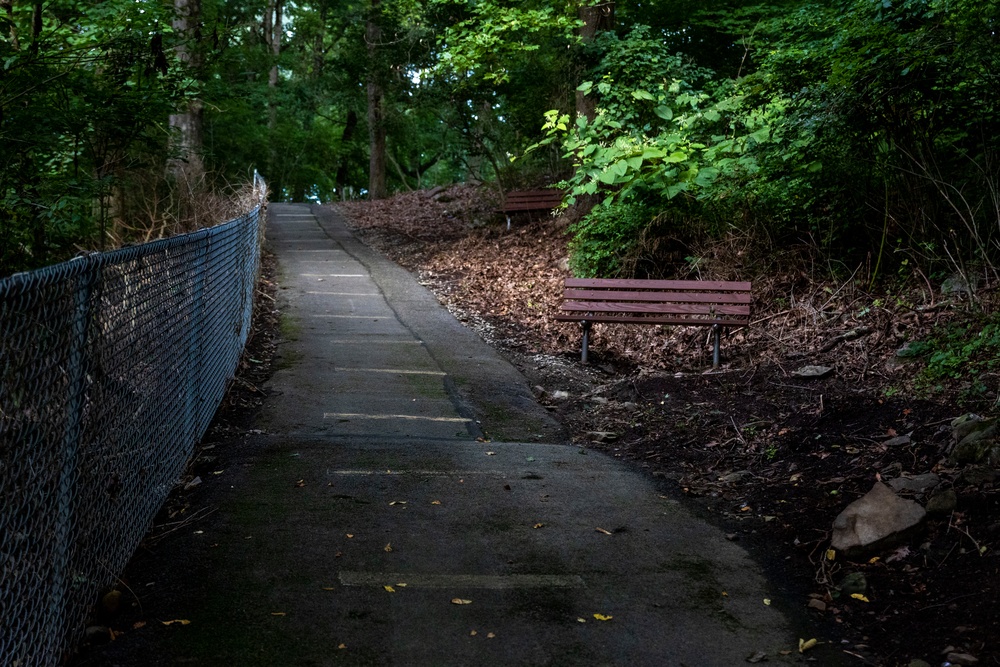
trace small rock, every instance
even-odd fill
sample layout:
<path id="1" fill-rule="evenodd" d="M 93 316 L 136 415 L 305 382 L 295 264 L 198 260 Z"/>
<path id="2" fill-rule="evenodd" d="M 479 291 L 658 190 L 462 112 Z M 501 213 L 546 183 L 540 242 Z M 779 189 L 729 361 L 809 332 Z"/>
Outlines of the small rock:
<path id="1" fill-rule="evenodd" d="M 883 442 L 882 444 L 889 447 L 893 447 L 898 446 L 907 445 L 911 443 L 911 435 L 902 435 L 890 439 Z"/>
<path id="2" fill-rule="evenodd" d="M 609 403 L 609 399 L 605 397 L 593 397 L 592 400 L 595 404 L 601 405 L 605 405 Z"/>
<path id="3" fill-rule="evenodd" d="M 85 629 L 84 638 L 84 642 L 91 645 L 98 645 L 108 643 L 111 639 L 111 633 L 109 628 L 105 626 L 90 626 Z"/>
<path id="4" fill-rule="evenodd" d="M 979 659 L 973 655 L 965 653 L 952 652 L 947 654 L 946 658 L 948 662 L 950 662 L 955 665 L 965 665 L 963 666 L 975 665 L 979 663 Z"/>
<path id="5" fill-rule="evenodd" d="M 987 467 L 979 466 L 970 466 L 963 470 L 959 477 L 959 483 L 971 486 L 981 486 L 985 484 L 991 484 L 995 482 L 1000 474 L 996 471 Z"/>
<path id="6" fill-rule="evenodd" d="M 833 524 L 832 547 L 838 551 L 855 552 L 878 544 L 887 542 L 921 523 L 927 514 L 924 508 L 914 501 L 900 498 L 887 486 L 877 481 L 869 493 L 849 505 L 838 515 Z"/>
<path id="7" fill-rule="evenodd" d="M 840 584 L 839 589 L 842 595 L 849 596 L 855 594 L 864 594 L 867 589 L 867 581 L 865 575 L 860 572 L 853 572 L 845 575 Z"/>
<path id="8" fill-rule="evenodd" d="M 827 377 L 835 370 L 831 367 L 816 365 L 806 365 L 792 372 L 791 375 L 798 378 L 809 379 L 821 379 Z"/>
<path id="9" fill-rule="evenodd" d="M 616 441 L 619 436 L 613 432 L 588 432 L 587 435 L 593 442 L 602 443 L 610 443 Z"/>
<path id="10" fill-rule="evenodd" d="M 748 470 L 742 470 L 729 473 L 719 478 L 720 482 L 728 484 L 737 483 L 742 481 L 751 476 L 751 472 Z"/>
<path id="11" fill-rule="evenodd" d="M 940 482 L 940 477 L 934 473 L 926 473 L 924 474 L 898 477 L 889 481 L 888 484 L 895 492 L 909 492 L 919 494 L 926 494 L 937 486 Z"/>
<path id="12" fill-rule="evenodd" d="M 551 393 L 551 398 L 554 400 L 564 400 L 569 399 L 570 395 L 569 392 L 562 390 L 557 390 Z"/>
<path id="13" fill-rule="evenodd" d="M 631 402 L 626 402 L 621 404 L 621 407 L 629 411 L 636 411 L 639 407 L 637 403 Z"/>
<path id="14" fill-rule="evenodd" d="M 827 610 L 827 606 L 825 602 L 819 599 L 811 599 L 808 604 L 807 607 L 821 612 L 825 612 Z"/>
<path id="15" fill-rule="evenodd" d="M 532 392 L 536 399 L 540 399 L 546 396 L 548 394 L 543 387 L 539 385 L 537 385 L 532 388 Z"/>
<path id="16" fill-rule="evenodd" d="M 923 660 L 919 659 L 914 659 L 909 662 L 907 667 L 932 667 L 929 663 Z"/>
<path id="17" fill-rule="evenodd" d="M 930 514 L 940 515 L 949 513 L 956 509 L 957 505 L 957 495 L 954 489 L 947 489 L 934 494 L 926 503 L 926 511 Z"/>
<path id="18" fill-rule="evenodd" d="M 757 651 L 746 658 L 746 661 L 754 664 L 767 661 L 767 654 L 763 651 Z"/>
<path id="19" fill-rule="evenodd" d="M 944 280 L 941 286 L 941 292 L 943 295 L 962 294 L 971 294 L 970 284 L 966 277 L 960 273 L 955 273 Z"/>

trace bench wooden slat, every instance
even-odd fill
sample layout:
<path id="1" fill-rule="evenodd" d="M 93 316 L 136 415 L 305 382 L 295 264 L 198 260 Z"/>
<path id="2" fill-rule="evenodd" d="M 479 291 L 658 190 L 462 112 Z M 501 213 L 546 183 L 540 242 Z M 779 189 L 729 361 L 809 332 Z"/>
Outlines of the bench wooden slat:
<path id="1" fill-rule="evenodd" d="M 692 326 L 717 325 L 721 327 L 739 328 L 747 325 L 747 321 L 743 319 L 697 319 L 693 317 L 671 317 L 651 316 L 645 317 L 631 316 L 612 316 L 597 314 L 583 318 L 578 315 L 555 315 L 554 319 L 558 321 L 577 322 L 584 320 L 588 322 L 636 324 L 662 324 L 669 325 Z"/>
<path id="2" fill-rule="evenodd" d="M 679 292 L 665 292 L 661 291 L 651 292 L 627 291 L 564 289 L 564 299 L 569 300 L 645 301 L 723 303 L 732 303 L 747 304 L 751 303 L 751 294 L 747 292 L 723 293 Z"/>
<path id="3" fill-rule="evenodd" d="M 719 314 L 728 315 L 736 315 L 749 318 L 750 312 L 749 305 L 716 304 L 698 303 L 652 303 L 616 302 L 567 301 L 561 305 L 561 310 L 586 313 L 659 313 L 705 315 Z"/>
<path id="4" fill-rule="evenodd" d="M 654 280 L 622 279 L 590 279 L 568 278 L 565 281 L 565 288 L 618 289 L 684 291 L 697 291 L 701 292 L 714 291 L 737 292 L 751 292 L 751 282 L 706 281 Z"/>

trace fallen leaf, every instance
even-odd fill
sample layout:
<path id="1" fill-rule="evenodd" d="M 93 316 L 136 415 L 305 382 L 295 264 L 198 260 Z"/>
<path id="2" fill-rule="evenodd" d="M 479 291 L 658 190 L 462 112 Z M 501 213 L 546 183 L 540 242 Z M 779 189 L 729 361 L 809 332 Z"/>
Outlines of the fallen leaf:
<path id="1" fill-rule="evenodd" d="M 327 591 L 332 591 L 336 589 L 333 587 L 322 587 L 322 590 Z"/>
<path id="2" fill-rule="evenodd" d="M 176 620 L 164 621 L 160 622 L 166 626 L 170 626 L 176 624 L 184 626 L 189 625 L 192 621 L 185 619 L 174 619 Z"/>
<path id="3" fill-rule="evenodd" d="M 397 582 L 396 587 L 403 588 L 407 587 L 408 584 L 404 582 Z"/>
<path id="4" fill-rule="evenodd" d="M 613 619 L 613 616 L 600 614 L 598 613 L 594 613 L 593 616 L 596 620 L 601 621 L 608 621 Z"/>
<path id="5" fill-rule="evenodd" d="M 543 523 L 537 523 L 533 525 L 534 530 L 535 529 L 539 529 L 545 526 L 544 525 Z"/>
<path id="6" fill-rule="evenodd" d="M 396 592 L 394 587 L 390 585 L 384 585 L 383 587 L 386 592 L 390 593 L 394 593 Z"/>
<path id="7" fill-rule="evenodd" d="M 763 601 L 764 605 L 770 606 L 769 605 L 771 604 L 771 600 L 767 598 L 764 598 Z"/>
<path id="8" fill-rule="evenodd" d="M 345 649 L 347 648 L 345 644 L 341 643 L 342 644 L 339 644 L 337 648 L 340 649 Z"/>
<path id="9" fill-rule="evenodd" d="M 808 640 L 804 640 L 800 638 L 799 643 L 799 653 L 803 653 L 808 650 L 815 647 L 819 643 L 815 638 Z"/>
<path id="10" fill-rule="evenodd" d="M 393 550 L 391 543 L 387 543 L 384 548 L 384 552 L 391 553 Z"/>
<path id="11" fill-rule="evenodd" d="M 304 480 L 300 478 L 295 484 L 296 487 L 301 488 L 305 486 L 306 484 Z"/>
<path id="12" fill-rule="evenodd" d="M 487 638 L 490 639 L 494 638 L 497 636 L 492 632 L 491 632 L 487 634 Z"/>
<path id="13" fill-rule="evenodd" d="M 579 617 L 575 620 L 580 623 L 585 623 L 587 622 L 586 619 L 582 618 L 583 617 Z"/>
<path id="14" fill-rule="evenodd" d="M 836 551 L 833 549 L 828 549 L 826 552 L 826 559 L 830 561 L 831 561 L 835 560 L 836 556 Z"/>
<path id="15" fill-rule="evenodd" d="M 472 600 L 457 598 L 453 598 L 451 601 L 452 604 L 459 605 L 468 605 L 472 603 Z"/>
<path id="16" fill-rule="evenodd" d="M 349 540 L 350 539 L 354 537 L 354 534 L 346 534 L 346 536 Z"/>
<path id="17" fill-rule="evenodd" d="M 868 598 L 862 594 L 858 593 L 853 593 L 850 597 L 866 603 L 870 601 Z"/>
<path id="18" fill-rule="evenodd" d="M 390 506 L 401 505 L 406 505 L 408 501 L 391 501 L 389 504 Z"/>
<path id="19" fill-rule="evenodd" d="M 613 534 L 609 531 L 605 529 L 599 527 L 595 529 L 595 531 L 606 535 L 611 535 Z"/>
<path id="20" fill-rule="evenodd" d="M 489 451 L 485 453 L 487 454 L 485 455 L 490 456 L 494 456 L 496 453 L 492 451 Z"/>
<path id="21" fill-rule="evenodd" d="M 137 630 L 142 628 L 146 626 L 146 622 L 144 621 L 137 621 L 132 625 L 132 629 Z"/>
<path id="22" fill-rule="evenodd" d="M 440 500 L 435 500 L 430 503 L 433 505 L 440 505 L 442 504 Z"/>
<path id="23" fill-rule="evenodd" d="M 273 616 L 282 617 L 287 615 L 286 612 L 271 612 L 272 617 Z"/>
<path id="24" fill-rule="evenodd" d="M 470 633 L 470 636 L 475 636 L 478 634 L 476 630 L 472 630 Z"/>

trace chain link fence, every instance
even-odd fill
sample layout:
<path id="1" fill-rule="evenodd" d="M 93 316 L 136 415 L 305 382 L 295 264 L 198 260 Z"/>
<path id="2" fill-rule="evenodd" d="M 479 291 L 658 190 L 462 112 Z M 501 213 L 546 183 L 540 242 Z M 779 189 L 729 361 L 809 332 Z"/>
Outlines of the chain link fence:
<path id="1" fill-rule="evenodd" d="M 261 204 L 244 216 L 209 229 L 110 252 L 83 256 L 51 267 L 0 279 L 0 665 L 7 667 L 58 665 L 81 638 L 88 612 L 126 564 L 209 425 L 237 365 L 249 331 L 263 232 L 264 185 L 257 177 Z"/>

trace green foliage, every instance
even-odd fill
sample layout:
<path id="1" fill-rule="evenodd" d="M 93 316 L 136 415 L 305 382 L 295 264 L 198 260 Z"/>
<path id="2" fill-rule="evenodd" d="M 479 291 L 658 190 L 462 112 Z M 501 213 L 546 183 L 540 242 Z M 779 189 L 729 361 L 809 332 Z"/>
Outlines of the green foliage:
<path id="1" fill-rule="evenodd" d="M 568 231 L 572 236 L 570 243 L 570 267 L 574 275 L 581 277 L 614 277 L 620 275 L 623 268 L 623 260 L 635 247 L 643 232 L 651 223 L 655 214 L 648 206 L 634 201 L 626 202 L 619 201 L 596 207 L 580 221 L 571 226 Z"/>
<path id="2" fill-rule="evenodd" d="M 936 330 L 929 338 L 911 343 L 907 348 L 907 356 L 925 358 L 926 365 L 919 375 L 919 382 L 924 388 L 958 381 L 966 385 L 965 395 L 971 398 L 983 396 L 987 388 L 981 378 L 996 371 L 1000 364 L 1000 318 L 994 316 L 957 325 L 949 325 Z"/>

